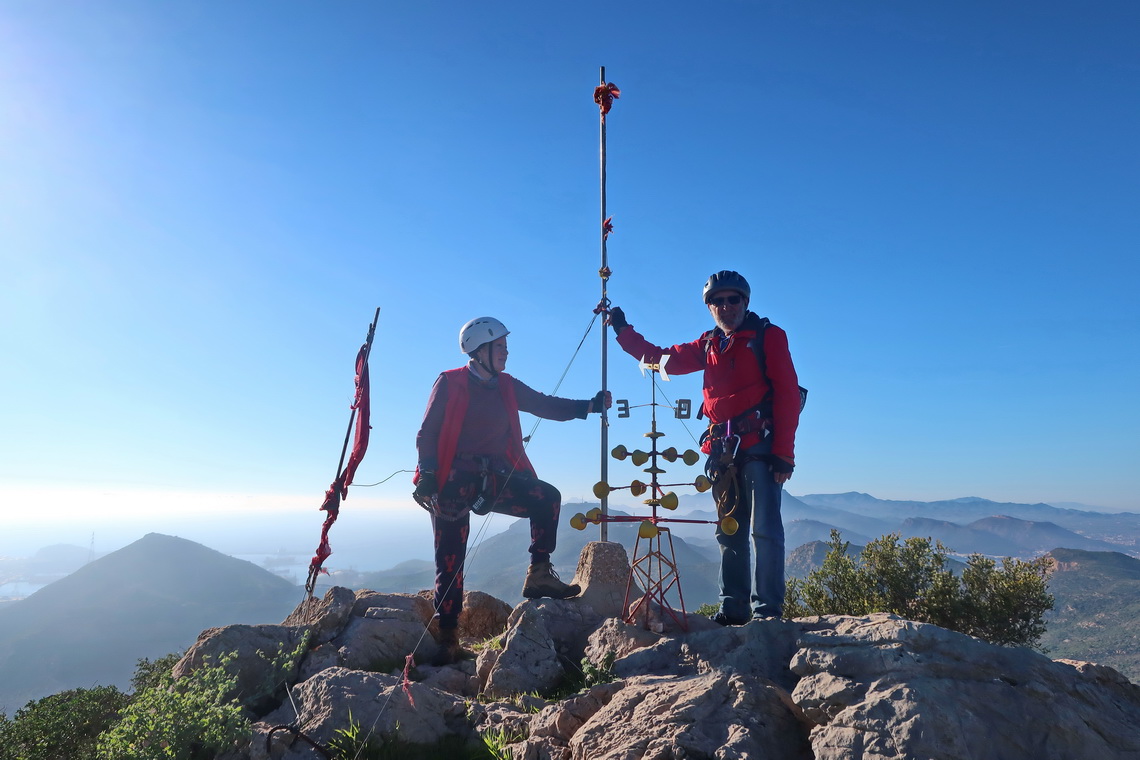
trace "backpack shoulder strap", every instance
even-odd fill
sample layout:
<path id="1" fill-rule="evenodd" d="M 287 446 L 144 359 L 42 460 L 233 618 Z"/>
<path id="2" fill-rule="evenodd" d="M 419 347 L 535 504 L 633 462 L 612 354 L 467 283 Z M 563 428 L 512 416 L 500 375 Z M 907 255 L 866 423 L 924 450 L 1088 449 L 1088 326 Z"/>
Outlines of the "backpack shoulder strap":
<path id="1" fill-rule="evenodd" d="M 759 364 L 761 372 L 765 379 L 770 385 L 766 369 L 766 357 L 764 345 L 764 340 L 766 329 L 772 325 L 768 317 L 760 317 L 755 320 L 754 328 L 757 336 L 752 341 L 753 350 Z"/>

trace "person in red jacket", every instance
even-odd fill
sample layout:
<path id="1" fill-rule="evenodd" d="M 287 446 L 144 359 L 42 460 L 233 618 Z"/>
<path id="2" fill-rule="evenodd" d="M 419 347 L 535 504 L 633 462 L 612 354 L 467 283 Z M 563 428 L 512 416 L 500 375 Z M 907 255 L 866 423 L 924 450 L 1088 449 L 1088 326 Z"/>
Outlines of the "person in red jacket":
<path id="1" fill-rule="evenodd" d="M 434 664 L 449 664 L 459 658 L 458 621 L 463 601 L 463 575 L 471 511 L 481 515 L 491 511 L 531 520 L 530 564 L 521 594 L 527 598 L 571 598 L 580 592 L 579 586 L 566 584 L 557 577 L 550 559 L 556 547 L 561 495 L 553 485 L 538 479 L 524 451 L 519 410 L 550 420 L 585 419 L 589 413 L 601 413 L 603 404 L 610 406 L 610 394 L 599 392 L 593 399 L 574 400 L 541 394 L 504 372 L 508 356 L 506 327 L 494 317 L 480 317 L 465 324 L 460 332 L 460 349 L 470 357 L 466 366 L 441 373 L 434 384 L 416 443 L 418 455 L 414 499 L 430 512 L 434 530 L 436 572 L 434 602 L 440 625 L 440 645 Z"/>
<path id="2" fill-rule="evenodd" d="M 737 505 L 732 514 L 740 526 L 732 535 L 717 527 L 717 539 L 721 549 L 720 610 L 713 619 L 724 625 L 740 625 L 752 618 L 781 617 L 784 598 L 784 534 L 780 510 L 782 487 L 795 470 L 794 445 L 801 404 L 800 390 L 785 331 L 748 310 L 751 291 L 746 279 L 737 272 L 726 270 L 711 275 L 702 290 L 705 302 L 716 325 L 697 340 L 666 349 L 651 344 L 629 325 L 621 308 L 611 307 L 608 320 L 622 349 L 639 360 L 657 364 L 666 353 L 669 375 L 703 371 L 703 412 L 710 424 L 701 449 L 710 456 L 707 471 L 728 481 Z M 753 548 L 757 557 L 753 568 L 750 555 Z"/>

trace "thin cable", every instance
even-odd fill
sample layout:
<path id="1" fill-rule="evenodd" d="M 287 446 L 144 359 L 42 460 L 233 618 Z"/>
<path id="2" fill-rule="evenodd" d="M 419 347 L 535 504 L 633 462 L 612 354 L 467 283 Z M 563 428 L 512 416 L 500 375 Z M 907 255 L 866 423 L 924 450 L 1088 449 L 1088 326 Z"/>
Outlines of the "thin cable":
<path id="1" fill-rule="evenodd" d="M 375 483 L 365 484 L 353 484 L 357 487 L 373 487 L 382 484 L 386 482 L 396 475 L 402 473 L 412 473 L 416 470 L 402 469 L 398 470 L 382 480 Z"/>
<path id="2" fill-rule="evenodd" d="M 673 403 L 665 394 L 658 382 L 656 376 L 654 376 L 653 381 L 654 385 L 669 405 L 670 407 L 675 408 Z M 700 444 L 698 440 L 688 428 L 683 419 L 678 418 L 682 426 L 690 436 L 691 439 L 697 444 L 699 449 Z"/>

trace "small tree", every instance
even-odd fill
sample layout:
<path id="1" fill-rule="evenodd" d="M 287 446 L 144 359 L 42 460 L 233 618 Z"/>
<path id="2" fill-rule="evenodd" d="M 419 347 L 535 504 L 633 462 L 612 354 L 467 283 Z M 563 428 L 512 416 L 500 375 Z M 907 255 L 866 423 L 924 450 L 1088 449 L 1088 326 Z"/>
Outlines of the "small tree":
<path id="1" fill-rule="evenodd" d="M 849 543 L 842 541 L 838 531 L 832 530 L 829 550 L 821 567 L 802 580 L 788 579 L 785 607 L 787 617 L 830 614 L 863 615 L 875 612 L 889 612 L 920 622 L 928 622 L 1003 645 L 1036 646 L 1045 630 L 1042 614 L 1053 607 L 1053 598 L 1046 589 L 1046 563 L 1043 559 L 1028 561 L 1004 558 L 1000 570 L 992 559 L 972 554 L 960 579 L 948 567 L 947 549 L 939 542 L 924 538 L 910 538 L 900 543 L 900 534 L 890 534 L 869 542 L 857 560 L 848 554 Z"/>
<path id="2" fill-rule="evenodd" d="M 235 687 L 238 676 L 227 674 L 226 667 L 236 656 L 236 652 L 219 657 L 218 665 L 207 665 L 176 681 L 169 671 L 162 672 L 152 671 L 142 678 L 156 677 L 157 682 L 136 693 L 119 722 L 99 739 L 99 760 L 136 760 L 141 757 L 156 760 L 206 760 L 235 745 L 248 736 L 250 724 L 236 699 L 224 697 Z"/>
<path id="3" fill-rule="evenodd" d="M 172 670 L 180 657 L 174 653 L 153 662 L 140 659 L 132 683 L 136 691 L 118 723 L 99 738 L 98 760 L 208 760 L 249 740 L 251 724 L 234 694 L 239 674 L 230 666 L 238 656 L 237 651 L 219 656 L 217 664 L 207 663 L 175 681 Z M 306 634 L 293 651 L 285 651 L 284 646 L 272 657 L 261 651 L 257 654 L 271 664 L 267 678 L 276 683 L 292 671 L 306 649 L 310 637 Z"/>
<path id="4" fill-rule="evenodd" d="M 62 692 L 30 702 L 15 713 L 14 720 L 0 720 L 0 760 L 95 760 L 97 740 L 100 734 L 116 722 L 120 713 L 127 705 L 129 697 L 112 686 L 102 686 L 89 689 L 75 689 Z"/>

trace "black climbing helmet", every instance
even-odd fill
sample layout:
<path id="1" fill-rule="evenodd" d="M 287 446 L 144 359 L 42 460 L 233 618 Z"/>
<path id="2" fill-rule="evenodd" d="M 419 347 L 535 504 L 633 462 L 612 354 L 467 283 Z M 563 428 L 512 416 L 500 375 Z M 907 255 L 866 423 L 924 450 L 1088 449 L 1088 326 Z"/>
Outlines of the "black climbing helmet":
<path id="1" fill-rule="evenodd" d="M 746 299 L 750 299 L 750 287 L 745 278 L 735 271 L 727 270 L 722 270 L 710 276 L 704 286 L 703 293 L 704 302 L 708 304 L 711 296 L 716 292 L 723 290 L 733 290 L 742 294 Z"/>

